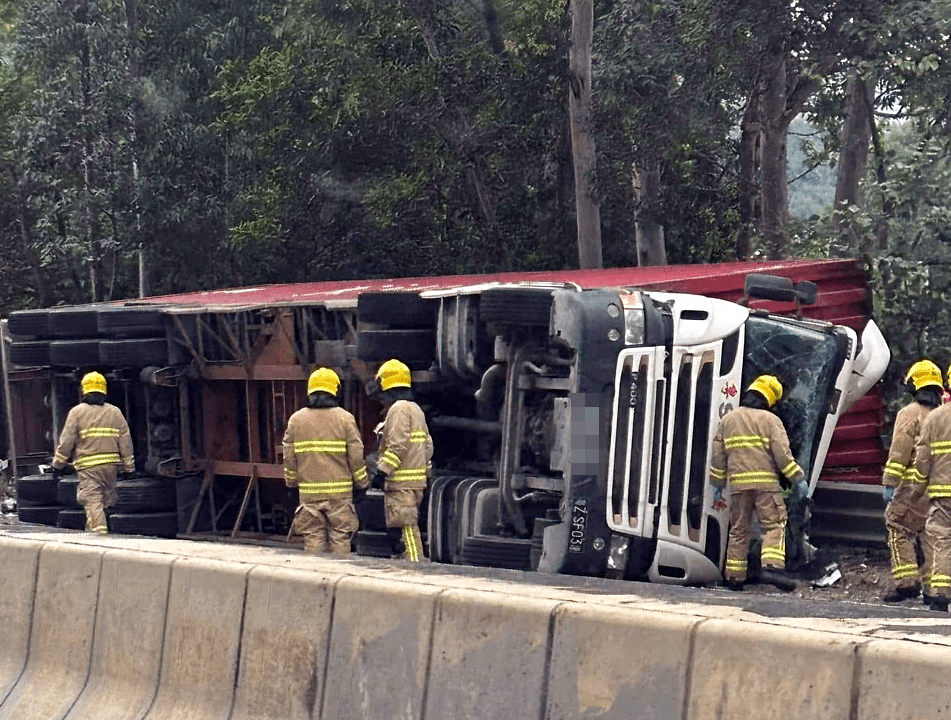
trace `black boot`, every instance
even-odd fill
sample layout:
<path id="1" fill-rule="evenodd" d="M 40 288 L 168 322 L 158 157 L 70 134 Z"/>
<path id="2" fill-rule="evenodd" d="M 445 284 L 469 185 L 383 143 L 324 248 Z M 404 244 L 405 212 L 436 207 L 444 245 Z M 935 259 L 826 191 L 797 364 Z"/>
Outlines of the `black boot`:
<path id="1" fill-rule="evenodd" d="M 944 597 L 928 596 L 928 606 L 931 610 L 943 612 L 947 612 L 949 607 L 949 599 Z"/>
<path id="2" fill-rule="evenodd" d="M 732 591 L 738 592 L 743 590 L 745 585 L 744 581 L 734 580 L 728 580 L 723 581 L 726 588 Z"/>
<path id="3" fill-rule="evenodd" d="M 910 587 L 897 587 L 882 598 L 884 603 L 895 603 L 910 599 L 917 598 L 921 590 L 918 584 Z"/>
<path id="4" fill-rule="evenodd" d="M 387 536 L 392 548 L 393 556 L 399 558 L 405 553 L 405 546 L 402 535 L 403 533 L 403 528 L 388 528 L 386 532 Z"/>
<path id="5" fill-rule="evenodd" d="M 790 592 L 796 590 L 797 586 L 796 580 L 789 576 L 784 569 L 773 568 L 763 568 L 760 575 L 760 582 L 767 584 L 771 584 L 781 591 Z"/>

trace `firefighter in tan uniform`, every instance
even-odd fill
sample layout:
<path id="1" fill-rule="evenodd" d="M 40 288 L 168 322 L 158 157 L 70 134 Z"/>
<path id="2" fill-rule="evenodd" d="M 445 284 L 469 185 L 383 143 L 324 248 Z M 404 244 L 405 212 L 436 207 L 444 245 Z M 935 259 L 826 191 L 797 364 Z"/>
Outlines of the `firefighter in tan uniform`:
<path id="1" fill-rule="evenodd" d="M 418 523 L 419 509 L 427 484 L 427 470 L 433 454 L 433 444 L 422 409 L 414 402 L 411 387 L 411 376 L 409 368 L 399 360 L 391 359 L 381 365 L 376 376 L 387 409 L 380 440 L 378 468 L 374 476 L 373 486 L 384 489 L 385 522 L 396 552 L 403 559 L 415 562 L 426 561 Z"/>
<path id="2" fill-rule="evenodd" d="M 58 478 L 67 464 L 72 464 L 78 475 L 77 500 L 84 507 L 87 531 L 108 533 L 105 509 L 117 502 L 117 477 L 119 472 L 134 472 L 133 446 L 128 425 L 120 410 L 115 406 L 106 402 L 107 383 L 105 377 L 97 372 L 90 372 L 81 379 L 82 402 L 71 409 L 67 416 L 53 459 L 54 475 Z"/>
<path id="3" fill-rule="evenodd" d="M 896 417 L 888 458 L 883 470 L 883 496 L 887 503 L 885 518 L 895 589 L 882 599 L 886 602 L 898 602 L 919 596 L 923 586 L 926 603 L 930 596 L 930 584 L 934 555 L 931 541 L 924 529 L 929 508 L 929 499 L 925 491 L 926 482 L 917 472 L 912 464 L 915 447 L 923 421 L 933 409 L 941 405 L 943 389 L 941 370 L 931 360 L 920 360 L 912 365 L 906 373 L 905 382 L 911 386 L 915 400 L 900 410 Z M 920 542 L 924 561 L 919 571 L 915 548 L 916 539 Z"/>
<path id="4" fill-rule="evenodd" d="M 319 368 L 310 375 L 308 382 L 308 406 L 294 413 L 289 419 L 283 442 L 284 477 L 287 487 L 298 487 L 300 501 L 293 523 L 294 530 L 303 536 L 305 552 L 320 553 L 328 551 L 336 555 L 348 555 L 351 551 L 351 540 L 359 525 L 353 502 L 355 489 L 365 491 L 369 483 L 363 455 L 363 444 L 354 416 L 338 405 L 337 397 L 340 381 L 336 373 L 329 368 Z"/>
<path id="5" fill-rule="evenodd" d="M 943 404 L 928 414 L 922 423 L 915 449 L 914 468 L 920 478 L 927 483 L 926 491 L 929 498 L 929 508 L 925 530 L 933 545 L 934 561 L 932 574 L 930 579 L 931 595 L 925 598 L 932 610 L 947 611 L 951 592 L 951 404 Z M 951 385 L 951 367 L 947 377 Z"/>
<path id="6" fill-rule="evenodd" d="M 715 498 L 719 499 L 723 489 L 729 482 L 731 498 L 731 517 L 725 569 L 725 582 L 730 589 L 741 589 L 746 580 L 748 567 L 747 559 L 752 533 L 751 519 L 755 511 L 762 528 L 761 562 L 764 569 L 783 571 L 785 567 L 785 531 L 787 516 L 779 478 L 786 487 L 803 479 L 803 471 L 792 456 L 787 435 L 780 419 L 770 410 L 783 395 L 782 385 L 775 376 L 764 375 L 755 379 L 748 388 L 738 409 L 728 413 L 721 419 L 714 439 L 710 472 Z"/>

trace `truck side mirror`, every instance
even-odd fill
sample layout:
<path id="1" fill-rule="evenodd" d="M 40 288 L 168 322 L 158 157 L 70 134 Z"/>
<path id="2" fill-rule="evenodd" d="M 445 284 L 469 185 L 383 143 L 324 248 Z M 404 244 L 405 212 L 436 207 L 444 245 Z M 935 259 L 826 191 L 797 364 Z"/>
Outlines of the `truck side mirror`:
<path id="1" fill-rule="evenodd" d="M 803 281 L 794 284 L 790 278 L 758 273 L 750 273 L 745 277 L 744 288 L 744 293 L 747 297 L 809 305 L 816 301 L 817 287 L 813 282 Z"/>

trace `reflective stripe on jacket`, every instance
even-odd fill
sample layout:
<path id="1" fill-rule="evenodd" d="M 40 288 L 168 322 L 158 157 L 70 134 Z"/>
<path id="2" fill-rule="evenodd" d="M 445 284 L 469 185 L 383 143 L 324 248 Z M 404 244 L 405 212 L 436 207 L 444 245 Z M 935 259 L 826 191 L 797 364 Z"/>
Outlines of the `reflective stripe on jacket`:
<path id="1" fill-rule="evenodd" d="M 406 400 L 398 400 L 390 407 L 385 417 L 379 451 L 380 452 L 379 469 L 388 477 L 384 488 L 425 489 L 427 482 L 427 467 L 433 455 L 433 444 L 422 409 L 414 402 Z"/>
<path id="2" fill-rule="evenodd" d="M 729 481 L 732 492 L 747 490 L 779 490 L 778 473 L 795 482 L 805 475 L 790 451 L 788 437 L 780 419 L 772 411 L 741 407 L 724 416 L 721 420 L 714 438 L 710 471 L 710 483 L 721 488 Z"/>
<path id="3" fill-rule="evenodd" d="M 927 493 L 930 498 L 951 498 L 951 404 L 945 404 L 931 411 L 924 419 L 915 449 L 914 466 L 921 479 L 927 482 Z"/>
<path id="4" fill-rule="evenodd" d="M 305 408 L 297 411 L 290 417 L 283 441 L 284 476 L 287 486 L 299 488 L 301 504 L 329 499 L 351 499 L 354 486 L 365 490 L 369 483 L 363 455 L 363 444 L 353 415 L 339 407 Z"/>
<path id="5" fill-rule="evenodd" d="M 903 482 L 914 482 L 925 483 L 924 479 L 917 472 L 913 463 L 916 442 L 924 420 L 933 409 L 918 402 L 912 402 L 901 409 L 896 416 L 888 458 L 883 469 L 882 484 L 888 486 L 896 486 Z"/>
<path id="6" fill-rule="evenodd" d="M 128 425 L 120 410 L 115 406 L 108 403 L 101 405 L 82 403 L 71 409 L 67 416 L 52 463 L 54 468 L 61 469 L 72 461 L 74 468 L 80 470 L 101 465 L 121 465 L 123 470 L 130 472 L 134 471 L 133 445 Z"/>

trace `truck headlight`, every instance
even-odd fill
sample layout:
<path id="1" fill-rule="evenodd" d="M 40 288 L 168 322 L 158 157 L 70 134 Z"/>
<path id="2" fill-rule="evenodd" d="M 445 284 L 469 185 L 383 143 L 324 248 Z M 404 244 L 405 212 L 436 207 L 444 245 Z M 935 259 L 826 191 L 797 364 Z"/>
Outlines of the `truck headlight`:
<path id="1" fill-rule="evenodd" d="M 624 320 L 625 332 L 624 341 L 626 346 L 638 346 L 643 345 L 645 338 L 645 319 L 641 294 L 637 291 L 620 295 L 621 303 L 624 310 Z"/>

